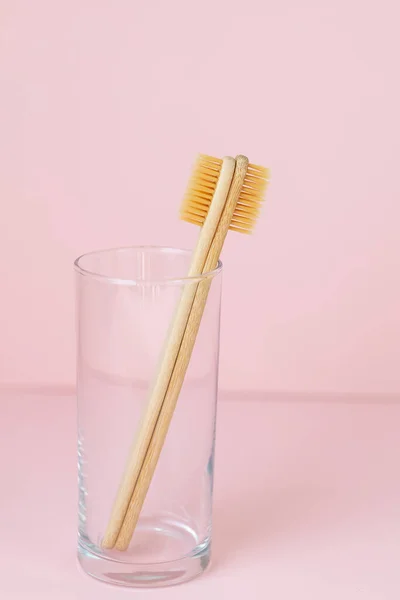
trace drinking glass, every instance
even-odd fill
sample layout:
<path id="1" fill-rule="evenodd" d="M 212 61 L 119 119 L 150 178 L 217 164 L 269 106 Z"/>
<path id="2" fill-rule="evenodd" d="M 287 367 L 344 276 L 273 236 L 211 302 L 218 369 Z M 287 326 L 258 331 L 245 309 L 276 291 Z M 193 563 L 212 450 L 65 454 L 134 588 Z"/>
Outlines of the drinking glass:
<path id="1" fill-rule="evenodd" d="M 212 501 L 220 324 L 221 262 L 213 272 L 187 278 L 192 253 L 181 249 L 152 247 L 130 247 L 93 252 L 83 255 L 75 261 L 77 301 L 77 367 L 79 522 L 78 533 L 78 557 L 83 570 L 97 579 L 120 585 L 148 587 L 180 583 L 202 573 L 210 561 L 212 522 Z M 212 283 L 189 366 L 154 476 L 128 550 L 124 551 L 102 549 L 102 540 L 133 441 L 141 421 L 161 359 L 166 337 L 179 301 L 186 286 L 197 286 Z"/>

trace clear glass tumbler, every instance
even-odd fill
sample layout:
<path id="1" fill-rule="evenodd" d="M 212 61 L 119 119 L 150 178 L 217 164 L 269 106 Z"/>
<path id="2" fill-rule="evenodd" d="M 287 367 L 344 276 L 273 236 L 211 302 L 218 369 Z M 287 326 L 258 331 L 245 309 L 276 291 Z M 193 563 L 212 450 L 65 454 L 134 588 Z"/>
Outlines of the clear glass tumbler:
<path id="1" fill-rule="evenodd" d="M 79 507 L 78 558 L 85 572 L 101 580 L 120 585 L 148 587 L 180 583 L 200 574 L 208 565 L 210 558 L 213 476 L 219 345 L 221 283 L 222 264 L 213 271 L 194 278 L 186 278 L 192 253 L 180 249 L 151 247 L 131 247 L 89 253 L 75 260 L 77 287 L 77 366 Z M 128 551 L 102 549 L 102 540 L 128 456 L 142 417 L 157 370 L 171 321 L 185 286 L 207 285 L 211 282 L 210 291 L 189 366 L 162 452 Z"/>

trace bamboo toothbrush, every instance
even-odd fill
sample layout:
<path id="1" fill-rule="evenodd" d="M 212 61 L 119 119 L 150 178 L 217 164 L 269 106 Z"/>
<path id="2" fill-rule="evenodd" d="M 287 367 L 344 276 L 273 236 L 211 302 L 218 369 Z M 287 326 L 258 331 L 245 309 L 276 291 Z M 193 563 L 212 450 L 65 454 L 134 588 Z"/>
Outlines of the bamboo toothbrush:
<path id="1" fill-rule="evenodd" d="M 211 283 L 211 279 L 205 279 L 198 285 L 180 349 L 164 401 L 141 469 L 120 531 L 114 548 L 123 551 L 128 548 L 135 528 L 161 452 L 176 405 L 195 342 Z M 229 194 L 207 257 L 203 272 L 208 272 L 216 267 L 228 229 L 250 234 L 256 221 L 268 178 L 268 170 L 261 167 L 250 165 L 246 157 L 239 155 L 236 159 L 236 167 Z M 198 199 L 188 192 L 181 213 L 183 219 L 201 225 L 205 221 L 214 201 L 204 202 L 199 206 Z"/>
<path id="2" fill-rule="evenodd" d="M 110 549 L 114 547 L 119 533 L 157 421 L 172 374 L 197 289 L 197 285 L 185 285 L 162 355 L 162 360 L 138 433 L 131 450 L 102 542 L 102 548 Z M 204 213 L 204 205 L 209 207 L 190 266 L 188 277 L 195 277 L 203 272 L 209 249 L 217 228 L 229 191 L 235 169 L 235 159 L 226 156 L 223 160 L 200 154 L 187 190 L 188 203 L 191 208 L 193 219 Z"/>

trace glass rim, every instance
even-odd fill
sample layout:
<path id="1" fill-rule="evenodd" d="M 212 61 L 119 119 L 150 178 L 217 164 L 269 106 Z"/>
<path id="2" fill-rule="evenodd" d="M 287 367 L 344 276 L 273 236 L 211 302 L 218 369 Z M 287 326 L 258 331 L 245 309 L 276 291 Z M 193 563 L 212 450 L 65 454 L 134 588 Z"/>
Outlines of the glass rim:
<path id="1" fill-rule="evenodd" d="M 81 263 L 84 258 L 113 252 L 120 252 L 132 250 L 138 250 L 155 251 L 161 254 L 169 254 L 191 255 L 193 250 L 169 246 L 146 245 L 128 246 L 114 247 L 91 251 L 82 254 L 75 259 L 73 265 L 75 270 L 78 274 L 111 284 L 135 286 L 133 285 L 164 285 L 179 284 L 193 282 L 200 282 L 207 279 L 212 279 L 222 271 L 223 265 L 219 259 L 215 269 L 193 276 L 158 278 L 148 278 L 142 279 L 136 278 L 114 277 L 104 274 L 82 267 Z"/>

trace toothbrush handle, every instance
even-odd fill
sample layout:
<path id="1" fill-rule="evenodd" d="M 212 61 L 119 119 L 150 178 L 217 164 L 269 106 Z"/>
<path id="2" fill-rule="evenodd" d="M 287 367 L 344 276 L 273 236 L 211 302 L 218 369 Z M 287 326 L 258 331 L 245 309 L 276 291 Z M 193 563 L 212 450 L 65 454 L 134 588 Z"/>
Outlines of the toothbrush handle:
<path id="1" fill-rule="evenodd" d="M 146 409 L 133 444 L 117 494 L 102 542 L 102 548 L 110 549 L 114 547 L 123 522 L 146 455 L 173 372 L 195 296 L 198 284 L 186 284 L 184 288 L 179 304 L 168 335 L 162 358 Z M 208 253 L 224 208 L 235 170 L 235 160 L 231 157 L 224 157 L 213 199 L 191 261 L 188 277 L 195 277 L 204 272 Z"/>
<path id="2" fill-rule="evenodd" d="M 146 454 L 116 543 L 115 548 L 122 551 L 127 549 L 133 534 L 163 446 L 190 360 L 206 303 L 212 279 L 206 279 L 198 284 L 194 300 L 183 337 L 182 342 L 163 403 L 161 405 L 154 431 Z M 239 155 L 236 159 L 236 167 L 227 200 L 204 266 L 204 272 L 211 271 L 216 267 L 232 218 L 246 174 L 248 165 L 248 158 Z"/>

